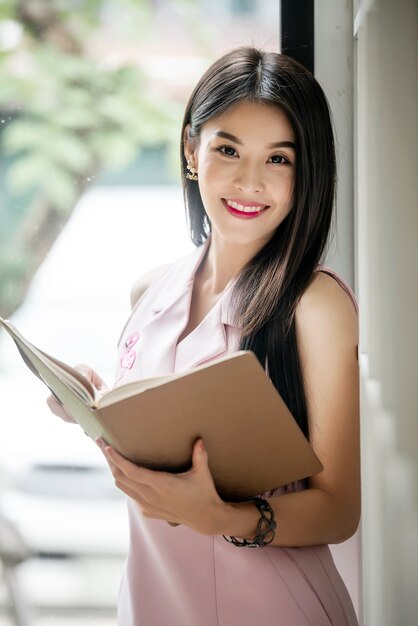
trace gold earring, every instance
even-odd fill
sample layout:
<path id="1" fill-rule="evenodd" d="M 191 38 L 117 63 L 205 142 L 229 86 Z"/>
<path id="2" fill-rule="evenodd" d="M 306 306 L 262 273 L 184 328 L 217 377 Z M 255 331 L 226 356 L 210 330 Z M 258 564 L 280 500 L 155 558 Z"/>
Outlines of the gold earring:
<path id="1" fill-rule="evenodd" d="M 197 181 L 198 179 L 198 177 L 195 168 L 191 166 L 191 163 L 189 159 L 187 162 L 187 170 L 189 170 L 186 174 L 186 178 L 190 180 Z"/>

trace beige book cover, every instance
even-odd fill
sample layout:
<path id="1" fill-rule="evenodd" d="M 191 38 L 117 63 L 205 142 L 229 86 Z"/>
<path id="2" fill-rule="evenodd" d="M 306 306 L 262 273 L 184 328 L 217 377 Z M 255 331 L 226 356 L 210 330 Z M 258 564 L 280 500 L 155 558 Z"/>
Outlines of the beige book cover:
<path id="1" fill-rule="evenodd" d="M 97 396 L 90 382 L 76 370 L 40 350 L 24 338 L 10 322 L 0 318 L 0 324 L 13 338 L 25 363 L 50 389 L 87 434 L 93 438 L 102 437 L 123 455 L 137 464 L 151 469 L 178 472 L 189 470 L 193 444 L 199 437 L 203 438 L 208 452 L 209 464 L 219 494 L 226 500 L 240 500 L 315 474 L 323 469 L 322 465 L 285 404 L 253 353 L 248 351 L 240 351 L 191 370 L 159 378 L 148 379 L 122 385 Z"/>

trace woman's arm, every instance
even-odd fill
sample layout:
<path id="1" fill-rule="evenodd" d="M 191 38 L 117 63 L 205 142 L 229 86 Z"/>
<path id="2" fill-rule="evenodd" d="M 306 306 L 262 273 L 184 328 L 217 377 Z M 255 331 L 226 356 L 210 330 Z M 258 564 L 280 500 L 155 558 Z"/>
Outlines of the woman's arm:
<path id="1" fill-rule="evenodd" d="M 319 272 L 301 299 L 296 312 L 296 331 L 302 371 L 305 383 L 310 423 L 311 444 L 324 466 L 323 471 L 309 480 L 309 490 L 268 498 L 270 505 L 274 509 L 277 528 L 272 545 L 285 546 L 298 546 L 342 542 L 355 533 L 359 522 L 360 510 L 359 373 L 357 352 L 358 340 L 358 319 L 352 303 L 346 293 L 332 277 Z M 220 521 L 220 533 L 250 539 L 254 538 L 260 514 L 252 503 L 240 504 L 231 504 L 223 510 L 224 517 Z"/>

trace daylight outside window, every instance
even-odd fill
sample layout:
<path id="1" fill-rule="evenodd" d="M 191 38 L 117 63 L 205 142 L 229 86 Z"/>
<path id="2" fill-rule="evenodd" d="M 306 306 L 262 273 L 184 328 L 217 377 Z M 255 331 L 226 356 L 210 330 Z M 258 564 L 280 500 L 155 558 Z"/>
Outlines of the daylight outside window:
<path id="1" fill-rule="evenodd" d="M 242 1 L 136 0 L 94 2 L 9 0 L 0 6 L 0 316 L 11 319 L 35 345 L 70 364 L 89 363 L 112 385 L 117 338 L 130 311 L 129 294 L 133 282 L 146 271 L 173 260 L 192 249 L 186 226 L 180 181 L 179 136 L 184 106 L 197 79 L 216 57 L 235 46 L 253 44 L 277 51 L 279 47 L 278 1 L 270 0 L 260 3 Z M 126 499 L 117 491 L 99 449 L 76 426 L 63 423 L 46 408 L 46 389 L 27 372 L 9 338 L 0 333 L 0 565 L 0 624 L 48 624 L 114 624 L 119 581 L 127 547 Z"/>

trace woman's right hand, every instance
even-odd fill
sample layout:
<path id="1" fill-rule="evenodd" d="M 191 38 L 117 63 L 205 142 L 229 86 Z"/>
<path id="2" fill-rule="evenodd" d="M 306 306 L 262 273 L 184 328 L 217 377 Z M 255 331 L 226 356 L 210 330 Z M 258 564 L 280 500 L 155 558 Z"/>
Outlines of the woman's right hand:
<path id="1" fill-rule="evenodd" d="M 100 376 L 90 367 L 84 364 L 77 364 L 74 368 L 86 377 L 96 390 L 105 391 L 108 387 Z M 73 417 L 68 414 L 59 400 L 52 392 L 46 400 L 48 406 L 53 413 L 65 421 L 75 423 Z"/>

